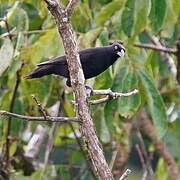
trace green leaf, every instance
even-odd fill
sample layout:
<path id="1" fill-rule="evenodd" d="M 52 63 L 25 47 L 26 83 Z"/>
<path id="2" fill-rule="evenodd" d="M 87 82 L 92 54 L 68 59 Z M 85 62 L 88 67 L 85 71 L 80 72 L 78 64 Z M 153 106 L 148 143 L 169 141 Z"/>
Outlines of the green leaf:
<path id="1" fill-rule="evenodd" d="M 114 120 L 118 115 L 119 114 L 118 111 L 118 100 L 111 100 L 113 101 L 108 101 L 105 106 L 105 115 L 106 123 L 110 132 L 113 133 L 114 129 Z M 127 66 L 123 66 L 119 71 L 118 76 L 117 75 L 116 80 L 114 80 L 112 88 L 112 91 L 118 91 L 119 82 L 122 82 L 123 81 L 123 77 L 128 73 L 128 68 Z"/>
<path id="2" fill-rule="evenodd" d="M 158 32 L 161 28 L 163 24 L 165 18 L 166 12 L 167 7 L 166 0 L 152 0 L 151 3 L 152 1 L 152 6 L 150 14 L 149 18 L 150 16 L 151 25 L 154 32 Z"/>
<path id="3" fill-rule="evenodd" d="M 145 93 L 147 103 L 149 112 L 150 112 L 152 118 L 156 128 L 156 130 L 160 138 L 162 138 L 164 135 L 167 129 L 167 118 L 165 105 L 162 98 L 153 81 L 149 75 L 143 70 L 139 70 L 138 73 L 142 83 Z"/>
<path id="4" fill-rule="evenodd" d="M 158 56 L 157 52 L 153 51 L 151 51 L 148 56 L 146 60 L 144 65 L 146 69 L 151 76 L 152 77 L 157 80 L 159 80 L 159 59 L 158 61 L 159 56 Z"/>
<path id="5" fill-rule="evenodd" d="M 75 31 L 82 32 L 87 32 L 89 29 L 92 18 L 92 12 L 87 2 L 81 2 L 81 4 L 77 6 L 77 7 L 73 13 L 72 20 L 72 22 L 71 20 L 73 26 L 75 30 Z"/>
<path id="6" fill-rule="evenodd" d="M 107 29 L 105 29 L 100 33 L 99 38 L 103 46 L 107 45 L 109 40 L 109 33 Z"/>
<path id="7" fill-rule="evenodd" d="M 150 7 L 150 0 L 136 0 L 135 3 L 135 23 L 134 30 L 133 30 L 135 35 L 141 32 L 145 29 L 147 22 L 148 18 L 148 14 Z"/>
<path id="8" fill-rule="evenodd" d="M 130 118 L 136 113 L 139 108 L 139 107 L 141 104 L 141 98 L 139 94 L 138 94 L 127 97 L 122 97 L 118 99 L 118 105 L 119 109 L 118 110 L 121 115 L 122 116 L 126 118 Z M 120 82 L 119 88 L 119 92 L 127 92 L 131 90 L 138 89 L 138 79 L 136 73 L 129 71 L 129 73 L 125 76 L 124 77 L 122 82 Z"/>
<path id="9" fill-rule="evenodd" d="M 170 179 L 170 177 L 168 177 L 168 173 L 166 163 L 163 158 L 160 158 L 158 161 L 156 173 L 156 179 L 159 180 L 163 180 L 161 179 L 166 180 Z"/>
<path id="10" fill-rule="evenodd" d="M 180 141 L 179 143 L 180 135 L 180 109 L 177 104 L 177 110 L 175 109 L 172 113 L 170 119 L 171 121 L 171 118 L 177 116 L 177 119 L 173 121 L 168 129 L 168 133 L 165 136 L 163 140 L 164 140 L 170 152 L 175 159 L 179 162 L 180 160 Z M 178 114 L 179 112 L 179 116 Z"/>
<path id="11" fill-rule="evenodd" d="M 175 0 L 171 0 L 174 12 L 175 13 L 178 15 L 180 11 L 180 1 Z"/>
<path id="12" fill-rule="evenodd" d="M 46 59 L 53 56 L 53 57 L 58 55 L 63 52 L 62 42 L 61 41 L 58 33 L 56 29 L 52 29 L 48 31 L 47 32 L 42 34 L 38 40 L 32 45 L 27 48 L 22 49 L 20 57 L 25 60 L 28 61 L 37 63 L 38 62 L 42 60 L 43 58 Z"/>
<path id="13" fill-rule="evenodd" d="M 179 4 L 180 1 L 176 1 L 176 3 L 174 4 L 173 5 L 174 1 L 172 0 L 171 1 L 167 1 L 167 13 L 165 18 L 164 23 L 161 29 L 162 29 L 161 34 L 162 37 L 166 37 L 168 38 L 172 36 L 174 32 L 175 28 L 175 25 L 178 20 L 180 8 L 179 5 L 180 7 L 180 2 Z M 179 8 L 179 11 L 177 13 L 176 10 L 177 9 Z M 177 6 L 178 7 L 172 7 L 175 5 Z"/>
<path id="14" fill-rule="evenodd" d="M 111 18 L 116 12 L 117 11 L 121 9 L 124 3 L 124 0 L 115 0 L 109 3 L 105 6 L 102 9 L 97 15 L 95 21 L 96 19 L 96 23 L 99 25 L 103 25 L 106 21 L 111 19 Z"/>
<path id="15" fill-rule="evenodd" d="M 109 129 L 112 131 L 113 129 L 114 120 L 120 115 L 126 118 L 130 118 L 136 113 L 139 108 L 141 104 L 141 98 L 140 94 L 138 94 L 131 96 L 127 97 L 123 97 L 119 98 L 116 100 L 110 101 L 106 104 L 105 109 L 105 116 L 107 120 L 107 124 Z M 131 90 L 138 89 L 138 78 L 135 72 L 131 68 L 126 65 L 121 68 L 115 78 L 112 86 L 112 90 L 116 92 L 128 92 Z"/>
<path id="16" fill-rule="evenodd" d="M 27 31 L 29 28 L 29 19 L 27 14 L 25 10 L 21 8 L 17 7 L 19 8 L 16 8 L 12 13 L 10 17 L 9 15 L 8 21 L 9 25 L 10 23 L 12 27 L 16 27 L 16 30 L 17 32 L 22 31 Z"/>
<path id="17" fill-rule="evenodd" d="M 133 68 L 130 67 L 125 71 L 125 68 L 127 68 L 127 66 L 124 66 L 116 76 L 113 84 L 112 89 L 117 92 L 123 92 L 125 93 L 135 89 L 138 89 L 138 79 L 136 74 L 133 69 Z M 141 103 L 141 99 L 139 94 L 131 96 L 127 97 L 124 97 L 118 98 L 118 111 L 120 114 L 122 116 L 126 118 L 131 118 L 135 113 L 138 109 Z M 125 72 L 126 73 L 122 73 L 124 70 Z"/>
<path id="18" fill-rule="evenodd" d="M 0 77 L 4 71 L 9 67 L 13 59 L 13 47 L 12 43 L 9 39 L 5 39 L 5 40 L 0 50 Z"/>
<path id="19" fill-rule="evenodd" d="M 133 0 L 127 0 L 127 2 L 126 2 L 124 10 L 122 14 L 122 21 L 121 19 L 122 24 L 122 28 L 124 32 L 127 36 L 131 36 L 132 34 L 132 32 L 134 24 L 135 6 L 135 1 Z"/>
<path id="20" fill-rule="evenodd" d="M 100 138 L 103 143 L 109 143 L 111 139 L 109 131 L 105 120 L 104 113 L 104 107 L 103 110 L 100 112 L 102 112 L 100 116 L 101 125 L 100 126 Z"/>
<path id="21" fill-rule="evenodd" d="M 43 9 L 42 6 L 40 9 L 40 2 L 37 1 L 37 2 L 36 6 L 34 3 L 34 5 L 27 2 L 23 2 L 21 7 L 25 10 L 28 16 L 28 19 L 30 19 L 29 24 L 29 28 L 30 30 L 34 30 L 40 28 L 43 21 L 43 20 L 40 16 L 40 14 Z"/>
<path id="22" fill-rule="evenodd" d="M 96 82 L 95 80 L 95 88 L 98 89 L 104 89 L 108 88 L 112 86 L 112 82 L 113 82 L 112 78 L 111 78 L 109 70 L 106 70 L 106 71 L 99 75 L 95 78 Z"/>
<path id="23" fill-rule="evenodd" d="M 101 32 L 102 30 L 102 28 L 100 27 L 93 29 L 84 34 L 81 34 L 79 38 L 78 39 L 78 43 L 80 47 L 86 48 L 91 47 L 93 46 L 93 42 L 95 42 L 95 41 Z"/>
<path id="24" fill-rule="evenodd" d="M 106 4 L 112 1 L 113 0 L 97 0 L 98 2 L 102 4 Z"/>

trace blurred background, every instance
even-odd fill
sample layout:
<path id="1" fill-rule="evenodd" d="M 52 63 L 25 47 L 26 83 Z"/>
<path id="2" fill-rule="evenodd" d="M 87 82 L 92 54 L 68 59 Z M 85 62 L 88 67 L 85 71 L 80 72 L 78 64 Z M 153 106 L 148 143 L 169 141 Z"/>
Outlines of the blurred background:
<path id="1" fill-rule="evenodd" d="M 105 156 L 116 180 L 128 167 L 132 172 L 127 179 L 154 179 L 161 180 L 176 179 L 176 173 L 173 177 L 173 172 L 177 170 L 180 163 L 180 93 L 179 89 L 180 79 L 180 0 L 79 0 L 76 8 L 71 18 L 71 22 L 76 35 L 79 49 L 92 47 L 105 46 L 114 41 L 119 40 L 123 41 L 126 49 L 126 54 L 124 58 L 118 61 L 111 67 L 100 75 L 87 81 L 94 89 L 111 89 L 116 92 L 128 92 L 135 89 L 139 90 L 138 94 L 128 97 L 122 97 L 103 104 L 91 106 L 91 112 L 98 136 L 103 146 Z M 23 77 L 34 69 L 37 64 L 50 58 L 64 55 L 63 45 L 52 16 L 48 10 L 44 1 L 28 0 L 0 0 L 0 113 L 4 110 L 23 115 L 34 116 L 42 116 L 42 110 L 37 106 L 38 102 L 45 113 L 52 116 L 66 116 L 71 117 L 75 116 L 72 90 L 65 85 L 65 79 L 53 75 L 33 80 L 27 80 Z M 5 116 L 0 116 L 0 179 L 74 179 L 94 179 L 87 151 L 82 141 L 78 123 L 58 123 L 27 121 Z M 69 1 L 63 0 L 62 2 L 65 6 Z M 100 97 L 91 97 L 96 99 Z"/>

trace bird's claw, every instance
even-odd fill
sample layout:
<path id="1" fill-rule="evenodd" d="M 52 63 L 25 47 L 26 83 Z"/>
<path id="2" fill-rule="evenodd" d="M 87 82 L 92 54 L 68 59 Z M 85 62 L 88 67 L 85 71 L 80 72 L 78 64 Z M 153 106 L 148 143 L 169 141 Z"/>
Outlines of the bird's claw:
<path id="1" fill-rule="evenodd" d="M 86 94 L 88 98 L 89 97 L 93 95 L 93 88 L 89 86 L 85 85 L 86 90 Z"/>

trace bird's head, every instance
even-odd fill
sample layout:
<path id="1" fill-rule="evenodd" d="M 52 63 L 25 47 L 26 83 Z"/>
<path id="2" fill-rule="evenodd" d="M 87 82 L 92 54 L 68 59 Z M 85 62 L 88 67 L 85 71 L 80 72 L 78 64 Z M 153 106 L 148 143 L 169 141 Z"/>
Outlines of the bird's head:
<path id="1" fill-rule="evenodd" d="M 112 47 L 114 52 L 116 52 L 114 53 L 120 57 L 123 57 L 125 54 L 125 49 L 122 44 L 123 43 L 115 42 L 111 44 Z"/>

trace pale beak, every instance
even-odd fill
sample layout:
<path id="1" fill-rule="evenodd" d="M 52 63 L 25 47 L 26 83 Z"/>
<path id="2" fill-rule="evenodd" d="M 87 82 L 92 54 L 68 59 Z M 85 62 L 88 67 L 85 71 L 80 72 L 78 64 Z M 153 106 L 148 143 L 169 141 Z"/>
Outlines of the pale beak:
<path id="1" fill-rule="evenodd" d="M 125 54 L 125 52 L 122 48 L 120 52 L 119 51 L 116 53 L 120 56 L 118 57 L 123 57 Z"/>

